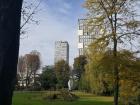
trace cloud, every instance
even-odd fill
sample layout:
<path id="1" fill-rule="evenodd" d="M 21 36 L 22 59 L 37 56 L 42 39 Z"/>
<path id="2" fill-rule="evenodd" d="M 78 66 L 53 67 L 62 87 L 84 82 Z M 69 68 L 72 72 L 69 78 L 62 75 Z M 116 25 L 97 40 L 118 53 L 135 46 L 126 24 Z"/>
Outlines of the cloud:
<path id="1" fill-rule="evenodd" d="M 69 2 L 66 0 L 48 0 L 48 2 L 46 2 L 47 7 L 48 5 L 48 10 L 50 11 L 56 15 L 68 15 L 70 12 L 72 8 L 72 6 L 71 2 Z M 51 8 L 51 9 L 50 10 L 50 8 Z"/>
<path id="2" fill-rule="evenodd" d="M 64 2 L 63 4 L 64 8 L 68 10 L 71 9 L 72 9 L 72 4 L 67 2 Z"/>
<path id="3" fill-rule="evenodd" d="M 28 33 L 28 37 L 24 39 L 21 39 L 20 54 L 21 56 L 32 51 L 30 50 L 37 50 L 41 53 L 41 57 L 43 65 L 49 65 L 54 64 L 54 45 L 55 41 L 60 40 L 65 41 L 65 40 L 69 42 L 70 46 L 70 62 L 71 66 L 73 63 L 73 59 L 78 55 L 77 42 L 78 39 L 77 34 L 77 21 L 79 17 L 79 14 L 81 14 L 81 10 L 74 11 L 72 7 L 72 5 L 73 3 L 68 0 L 48 0 L 47 6 L 44 2 L 41 6 L 43 9 L 38 15 L 36 18 L 40 20 L 41 20 L 39 25 L 37 26 L 31 24 L 29 25 L 30 29 L 30 30 Z M 76 7 L 78 5 L 73 5 L 74 8 L 74 6 Z M 77 4 L 80 6 L 81 3 Z"/>
<path id="4" fill-rule="evenodd" d="M 67 2 L 63 2 L 62 4 L 58 6 L 58 11 L 63 14 L 66 15 L 68 15 L 70 12 L 72 8 L 72 5 L 71 4 Z"/>

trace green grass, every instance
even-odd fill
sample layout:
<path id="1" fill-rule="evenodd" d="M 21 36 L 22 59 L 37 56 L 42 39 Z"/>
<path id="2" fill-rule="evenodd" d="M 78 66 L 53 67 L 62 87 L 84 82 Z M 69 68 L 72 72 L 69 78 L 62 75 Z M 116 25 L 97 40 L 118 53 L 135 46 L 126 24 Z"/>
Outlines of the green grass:
<path id="1" fill-rule="evenodd" d="M 13 105 L 113 105 L 113 101 L 112 103 L 113 98 L 111 97 L 105 97 L 93 96 L 95 95 L 79 92 L 73 92 L 81 98 L 76 101 L 72 102 L 68 102 L 59 100 L 51 101 L 44 100 L 43 97 L 46 94 L 50 94 L 50 92 L 15 92 L 13 100 Z"/>

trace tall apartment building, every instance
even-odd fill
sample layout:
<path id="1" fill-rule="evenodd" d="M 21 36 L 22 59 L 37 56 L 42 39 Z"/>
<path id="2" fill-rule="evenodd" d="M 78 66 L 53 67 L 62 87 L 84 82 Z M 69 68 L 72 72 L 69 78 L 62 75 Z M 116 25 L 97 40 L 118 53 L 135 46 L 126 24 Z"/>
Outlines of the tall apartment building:
<path id="1" fill-rule="evenodd" d="M 90 20 L 84 19 L 79 19 L 78 22 L 79 26 L 78 27 L 78 45 L 79 55 L 84 55 L 86 50 L 88 46 L 88 45 L 92 43 L 94 39 L 94 35 L 91 31 L 90 33 L 92 27 L 93 26 L 91 26 L 87 23 L 90 23 L 88 21 Z"/>
<path id="2" fill-rule="evenodd" d="M 67 41 L 56 41 L 55 44 L 55 60 L 54 58 L 55 62 L 55 63 L 61 60 L 65 60 L 68 64 L 69 62 L 69 45 Z"/>

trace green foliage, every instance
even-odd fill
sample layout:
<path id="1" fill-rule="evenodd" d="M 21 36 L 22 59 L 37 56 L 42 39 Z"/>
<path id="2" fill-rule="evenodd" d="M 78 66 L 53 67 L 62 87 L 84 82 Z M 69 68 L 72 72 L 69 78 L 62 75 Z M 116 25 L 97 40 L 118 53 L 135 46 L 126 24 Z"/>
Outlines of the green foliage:
<path id="1" fill-rule="evenodd" d="M 63 60 L 60 61 L 59 60 L 56 64 L 55 62 L 55 71 L 58 83 L 57 81 L 57 88 L 60 88 L 58 89 L 63 88 L 67 88 L 68 80 L 69 80 L 69 76 L 70 68 L 67 62 Z"/>
<path id="2" fill-rule="evenodd" d="M 82 75 L 79 81 L 78 85 L 78 89 L 82 91 L 90 92 L 90 90 L 89 81 L 85 79 L 85 73 L 83 74 Z"/>
<path id="3" fill-rule="evenodd" d="M 80 56 L 74 59 L 74 62 L 73 67 L 76 72 L 76 73 L 80 80 L 82 74 L 82 72 L 83 74 L 85 70 L 85 66 L 87 62 L 86 57 L 87 56 L 81 55 Z"/>
<path id="4" fill-rule="evenodd" d="M 88 64 L 86 66 L 85 76 L 86 82 L 87 80 L 89 84 L 89 88 L 91 92 L 96 94 L 99 95 L 111 95 L 113 91 L 113 77 L 112 74 L 113 76 L 112 68 L 113 70 L 112 57 L 110 51 L 104 52 L 106 51 L 103 51 L 97 52 L 97 49 L 94 48 L 94 52 L 93 49 L 94 46 L 91 45 L 89 48 L 89 51 L 87 54 Z M 92 53 L 90 50 L 90 49 L 92 49 Z"/>
<path id="5" fill-rule="evenodd" d="M 47 66 L 43 68 L 43 72 L 40 77 L 41 85 L 42 88 L 46 90 L 47 89 L 55 89 L 56 88 L 57 80 L 56 75 L 54 69 L 55 68 L 48 68 Z"/>
<path id="6" fill-rule="evenodd" d="M 120 90 L 121 102 L 126 105 L 132 104 L 133 105 L 139 105 L 140 103 L 139 97 L 140 95 L 140 71 L 139 67 L 140 69 L 140 60 L 135 57 L 134 54 L 131 53 L 131 57 L 129 57 L 129 61 L 124 61 L 125 63 L 124 62 L 125 66 L 123 67 L 122 67 L 120 75 L 120 83 L 121 87 Z M 127 53 L 126 55 L 128 55 Z"/>
<path id="7" fill-rule="evenodd" d="M 89 59 L 89 63 L 87 67 L 86 73 L 93 76 L 87 76 L 87 80 L 92 81 L 92 78 L 94 82 L 93 85 L 94 89 L 98 91 L 99 88 L 99 93 L 103 91 L 106 86 L 102 85 L 106 79 L 106 75 L 111 75 L 113 81 L 114 93 L 114 105 L 118 105 L 119 89 L 119 76 L 121 68 L 125 66 L 126 62 L 123 61 L 127 61 L 131 60 L 131 59 L 123 57 L 122 55 L 118 55 L 119 53 L 118 47 L 119 45 L 119 49 L 125 49 L 121 46 L 123 45 L 127 45 L 132 46 L 134 43 L 136 47 L 136 44 L 132 41 L 137 41 L 136 37 L 137 38 L 139 38 L 140 32 L 140 22 L 137 17 L 137 13 L 135 9 L 139 1 L 137 0 L 86 0 L 85 3 L 85 7 L 87 8 L 88 12 L 88 25 L 89 33 L 93 35 L 95 40 L 93 45 L 95 49 L 91 49 L 94 50 L 89 52 L 93 54 L 96 52 L 96 53 L 93 57 Z M 106 55 L 107 50 L 109 49 L 107 48 L 112 49 L 111 54 L 110 56 Z M 101 89 L 101 87 L 96 88 L 95 86 L 100 86 L 105 87 Z M 105 73 L 104 74 L 100 71 L 105 71 Z M 110 73 L 107 71 L 111 71 Z M 112 71 L 113 75 L 111 73 Z"/>
<path id="8" fill-rule="evenodd" d="M 86 65 L 85 76 L 86 81 L 88 81 L 87 83 L 91 84 L 90 85 L 89 89 L 94 93 L 98 95 L 107 95 L 112 93 L 113 91 L 113 63 L 114 59 L 113 55 L 113 51 L 109 50 L 100 50 L 100 52 L 98 52 L 99 50 L 91 44 L 89 48 L 89 51 L 87 54 L 88 64 Z M 140 87 L 140 77 L 139 79 L 140 73 L 140 69 L 139 71 L 140 65 L 140 60 L 137 56 L 137 52 L 131 52 L 128 50 L 120 50 L 122 51 L 118 51 L 116 61 L 118 65 L 119 70 L 119 74 L 120 94 L 120 98 L 123 104 L 124 103 L 125 105 L 129 105 L 129 103 L 136 105 L 139 101 Z M 91 49 L 93 50 L 90 51 L 90 48 Z M 94 51 L 93 49 L 94 47 Z"/>
<path id="9" fill-rule="evenodd" d="M 80 55 L 80 56 L 75 58 L 74 61 L 73 68 L 75 72 L 74 76 L 75 75 L 77 77 L 78 81 L 77 80 L 78 85 L 78 89 L 83 90 L 87 90 L 87 85 L 85 80 L 84 80 L 85 66 L 87 63 L 87 61 L 86 56 L 82 55 Z"/>

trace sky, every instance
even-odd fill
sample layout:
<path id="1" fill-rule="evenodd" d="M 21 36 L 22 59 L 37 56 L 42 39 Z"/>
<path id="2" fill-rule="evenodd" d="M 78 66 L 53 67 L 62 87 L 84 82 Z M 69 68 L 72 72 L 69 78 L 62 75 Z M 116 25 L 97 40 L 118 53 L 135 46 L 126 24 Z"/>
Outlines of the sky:
<path id="1" fill-rule="evenodd" d="M 72 65 L 74 60 L 74 58 L 78 56 L 78 47 L 77 49 L 78 37 L 77 33 L 78 25 L 78 19 L 80 18 L 84 18 L 85 16 L 85 11 L 82 5 L 84 1 L 85 0 L 43 0 L 39 8 L 40 8 L 40 11 L 36 14 L 34 18 L 37 20 L 39 20 L 39 25 L 31 24 L 26 25 L 25 28 L 27 27 L 28 30 L 24 38 L 21 38 L 20 47 L 20 56 L 29 53 L 33 50 L 36 50 L 40 52 L 41 56 L 42 65 L 53 65 L 54 63 L 54 53 L 55 47 L 54 45 L 55 41 L 68 41 L 70 48 L 70 56 L 69 54 L 70 61 L 70 65 Z"/>

